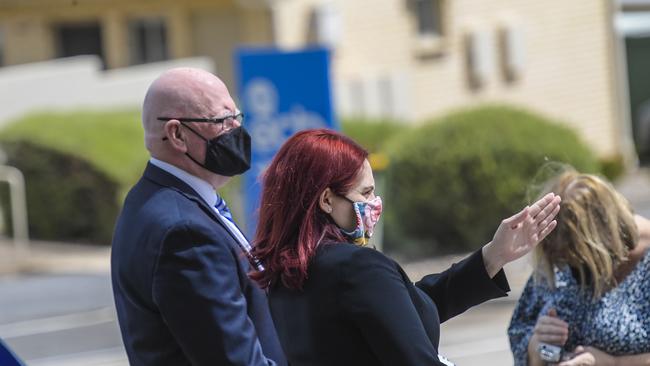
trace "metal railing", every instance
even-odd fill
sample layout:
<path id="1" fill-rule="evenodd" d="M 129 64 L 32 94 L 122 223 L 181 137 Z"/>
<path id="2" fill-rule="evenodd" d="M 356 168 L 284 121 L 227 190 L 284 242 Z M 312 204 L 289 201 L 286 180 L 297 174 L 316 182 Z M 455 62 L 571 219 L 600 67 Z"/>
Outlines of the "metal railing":
<path id="1" fill-rule="evenodd" d="M 22 253 L 26 253 L 29 249 L 29 240 L 25 184 L 24 177 L 21 171 L 14 167 L 4 165 L 0 165 L 0 182 L 7 182 L 9 187 L 9 194 L 12 228 L 12 234 L 14 246 L 17 252 Z"/>

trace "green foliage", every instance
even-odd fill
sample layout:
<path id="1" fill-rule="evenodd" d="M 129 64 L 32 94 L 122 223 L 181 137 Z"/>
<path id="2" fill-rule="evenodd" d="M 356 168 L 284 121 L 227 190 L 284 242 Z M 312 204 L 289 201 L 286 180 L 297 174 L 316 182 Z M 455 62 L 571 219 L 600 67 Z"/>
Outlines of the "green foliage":
<path id="1" fill-rule="evenodd" d="M 622 176 L 625 172 L 625 163 L 622 156 L 618 155 L 610 157 L 604 158 L 599 160 L 600 166 L 600 170 L 607 179 L 611 181 L 615 181 Z"/>
<path id="2" fill-rule="evenodd" d="M 118 185 L 109 177 L 83 159 L 25 141 L 13 141 L 2 144 L 3 149 L 7 152 L 8 164 L 21 170 L 25 177 L 29 228 L 30 236 L 42 240 L 67 241 L 106 244 L 110 243 L 114 223 L 119 209 L 116 199 Z M 3 202 L 8 202 L 6 185 L 3 189 Z M 11 227 L 8 219 L 5 227 Z M 5 206 L 5 213 L 9 212 Z"/>
<path id="3" fill-rule="evenodd" d="M 597 172 L 598 166 L 593 154 L 570 129 L 531 113 L 505 106 L 488 106 L 456 112 L 425 124 L 392 140 L 388 147 L 391 163 L 387 172 L 387 198 L 386 229 L 385 248 L 407 256 L 437 254 L 473 250 L 490 241 L 500 221 L 525 206 L 524 198 L 527 186 L 540 167 L 549 160 L 567 163 L 584 172 Z"/>
<path id="4" fill-rule="evenodd" d="M 139 113 L 134 110 L 118 111 L 77 111 L 61 113 L 42 113 L 29 115 L 10 124 L 0 132 L 0 144 L 10 157 L 8 164 L 18 167 L 25 175 L 27 194 L 30 235 L 35 238 L 45 240 L 87 242 L 109 244 L 117 213 L 127 192 L 140 177 L 149 157 L 144 145 L 144 136 Z M 220 191 L 233 208 L 235 215 L 241 216 L 241 203 L 239 197 L 239 179 L 235 179 Z M 6 188 L 1 202 L 7 203 Z M 8 208 L 5 203 L 5 215 L 9 220 Z"/>
<path id="5" fill-rule="evenodd" d="M 371 153 L 378 153 L 383 152 L 386 142 L 398 134 L 409 129 L 404 123 L 391 120 L 379 120 L 361 119 L 347 118 L 342 120 L 341 124 L 342 132 L 353 139 Z"/>
<path id="6" fill-rule="evenodd" d="M 9 125 L 0 132 L 0 142 L 7 142 L 28 141 L 34 144 L 83 159 L 116 182 L 119 186 L 120 197 L 115 198 L 120 200 L 131 185 L 135 183 L 140 176 L 148 158 L 148 154 L 144 147 L 144 136 L 139 113 L 134 110 L 122 111 L 81 111 L 54 113 L 44 113 L 32 114 L 20 119 Z"/>

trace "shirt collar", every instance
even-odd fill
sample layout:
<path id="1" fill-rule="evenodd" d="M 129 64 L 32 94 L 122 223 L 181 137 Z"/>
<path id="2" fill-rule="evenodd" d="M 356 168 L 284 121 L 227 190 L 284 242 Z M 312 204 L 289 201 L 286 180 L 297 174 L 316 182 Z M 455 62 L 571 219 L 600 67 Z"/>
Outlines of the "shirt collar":
<path id="1" fill-rule="evenodd" d="M 214 189 L 210 183 L 183 170 L 173 165 L 152 157 L 149 159 L 150 163 L 163 170 L 173 175 L 194 189 L 205 202 L 213 208 L 217 202 L 217 195 Z"/>

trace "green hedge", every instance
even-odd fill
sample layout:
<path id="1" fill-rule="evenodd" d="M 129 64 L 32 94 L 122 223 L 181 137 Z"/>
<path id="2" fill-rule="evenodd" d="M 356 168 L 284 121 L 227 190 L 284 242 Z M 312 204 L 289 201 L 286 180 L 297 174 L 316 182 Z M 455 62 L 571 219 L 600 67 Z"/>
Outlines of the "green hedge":
<path id="1" fill-rule="evenodd" d="M 119 209 L 116 197 L 119 186 L 109 177 L 84 160 L 71 155 L 62 153 L 24 141 L 3 143 L 2 147 L 6 151 L 9 165 L 19 168 L 25 176 L 29 231 L 31 237 L 42 240 L 67 241 L 89 243 L 110 243 L 114 221 Z M 7 189 L 3 187 L 3 202 L 8 202 Z M 10 215 L 4 215 L 7 219 L 5 227 L 10 228 Z M 10 211 L 5 207 L 5 214 Z"/>
<path id="2" fill-rule="evenodd" d="M 571 129 L 526 111 L 504 106 L 488 106 L 456 112 L 398 136 L 390 142 L 388 149 L 391 161 L 387 173 L 385 249 L 408 256 L 470 251 L 490 241 L 500 221 L 525 206 L 524 198 L 527 186 L 539 168 L 547 161 L 570 163 L 580 171 L 597 172 L 598 164 L 593 153 L 579 139 Z"/>
<path id="3" fill-rule="evenodd" d="M 618 155 L 608 157 L 599 159 L 600 170 L 601 174 L 606 177 L 610 181 L 615 181 L 621 177 L 622 177 L 625 172 L 625 163 L 623 157 Z"/>
<path id="4" fill-rule="evenodd" d="M 558 126 L 532 114 L 506 107 L 489 107 L 459 112 L 413 129 L 398 122 L 343 119 L 342 130 L 373 153 L 389 153 L 390 165 L 385 174 L 388 186 L 383 193 L 386 201 L 385 226 L 385 245 L 388 250 L 420 255 L 469 250 L 489 240 L 499 220 L 523 205 L 522 197 L 529 179 L 543 161 L 554 160 L 572 163 L 578 170 L 592 172 L 598 169 L 592 154 L 568 128 Z M 138 110 L 122 111 L 82 111 L 34 114 L 19 120 L 0 131 L 0 144 L 7 150 L 11 164 L 23 170 L 26 176 L 31 236 L 40 239 L 108 243 L 116 215 L 124 195 L 140 176 L 148 156 L 143 144 L 143 134 Z M 233 208 L 235 215 L 241 217 L 240 182 L 236 179 L 221 191 Z"/>
<path id="5" fill-rule="evenodd" d="M 123 198 L 128 189 L 138 178 L 147 160 L 147 154 L 143 144 L 143 133 L 138 112 L 134 110 L 116 111 L 77 111 L 54 113 L 35 113 L 10 123 L 0 131 L 0 144 L 7 152 L 9 164 L 18 167 L 25 175 L 30 234 L 32 238 L 43 240 L 83 242 L 102 244 L 110 243 L 114 223 Z M 8 207 L 3 209 L 7 217 Z"/>
<path id="6" fill-rule="evenodd" d="M 32 114 L 15 121 L 0 131 L 0 145 L 9 142 L 24 141 L 68 155 L 80 158 L 86 161 L 118 184 L 121 195 L 125 194 L 130 186 L 138 179 L 148 158 L 143 141 L 144 136 L 140 120 L 140 113 L 135 110 L 116 111 L 77 111 L 53 113 L 40 113 Z"/>
<path id="7" fill-rule="evenodd" d="M 402 122 L 384 119 L 375 120 L 369 119 L 347 118 L 343 118 L 341 122 L 341 128 L 343 133 L 353 139 L 371 153 L 383 153 L 385 150 L 385 145 L 391 138 L 404 131 L 410 128 Z"/>
<path id="8" fill-rule="evenodd" d="M 16 166 L 25 173 L 30 234 L 35 239 L 109 244 L 116 217 L 125 195 L 131 187 L 140 177 L 148 159 L 148 154 L 144 146 L 143 134 L 139 112 L 135 110 L 117 111 L 76 111 L 61 113 L 40 113 L 30 115 L 13 122 L 0 131 L 0 146 L 6 150 L 10 165 Z M 230 203 L 236 216 L 240 213 L 239 180 L 235 179 L 220 192 Z M 3 209 L 7 220 L 9 211 L 5 192 L 2 197 Z"/>

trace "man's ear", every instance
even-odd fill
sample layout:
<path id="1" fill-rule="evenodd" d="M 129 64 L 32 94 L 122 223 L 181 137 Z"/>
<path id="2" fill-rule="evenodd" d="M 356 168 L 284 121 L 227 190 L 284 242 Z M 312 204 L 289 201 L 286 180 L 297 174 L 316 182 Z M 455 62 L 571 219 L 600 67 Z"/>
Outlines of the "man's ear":
<path id="1" fill-rule="evenodd" d="M 169 120 L 164 126 L 164 134 L 166 136 L 162 139 L 167 141 L 171 145 L 173 149 L 180 151 L 184 153 L 187 152 L 187 146 L 181 123 L 177 120 Z"/>
<path id="2" fill-rule="evenodd" d="M 326 213 L 331 213 L 333 209 L 332 206 L 332 197 L 334 194 L 332 190 L 328 187 L 320 194 L 319 199 L 319 207 Z"/>

